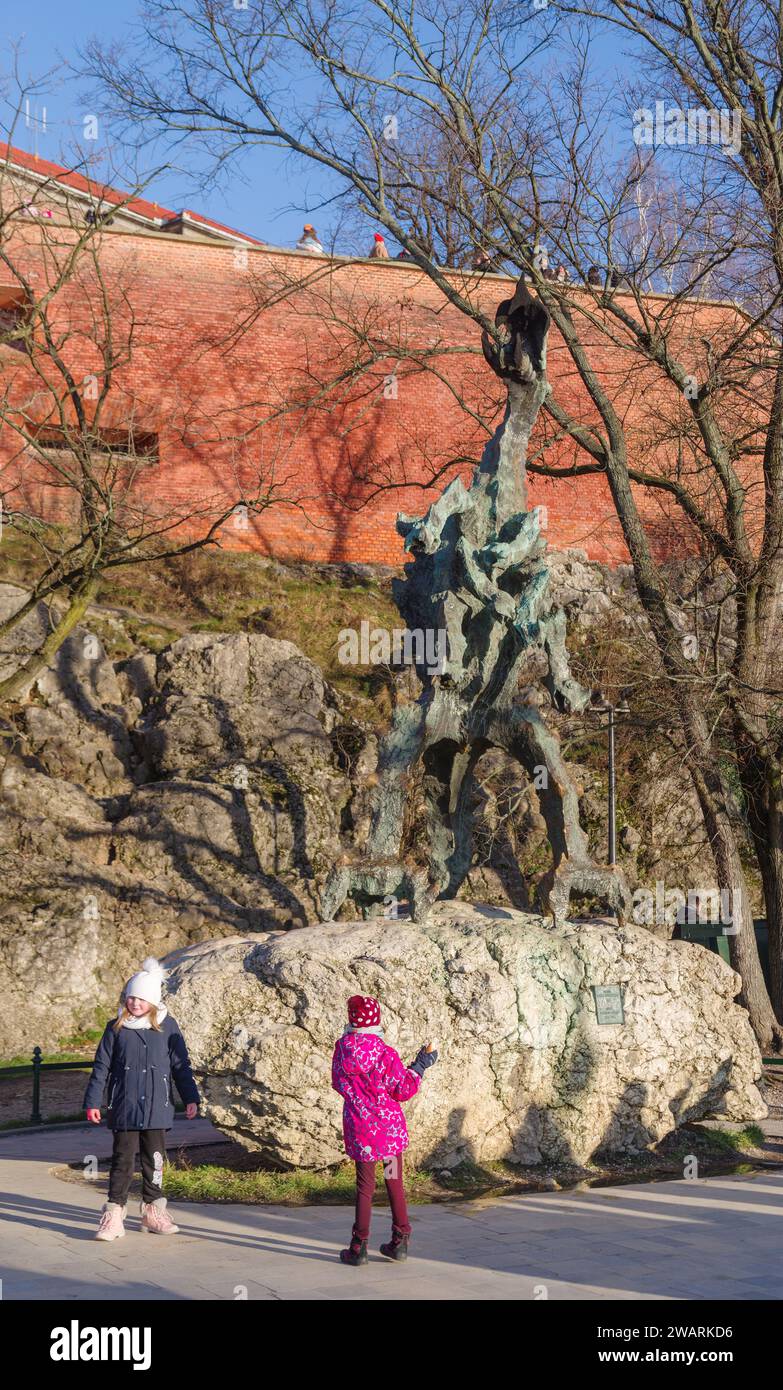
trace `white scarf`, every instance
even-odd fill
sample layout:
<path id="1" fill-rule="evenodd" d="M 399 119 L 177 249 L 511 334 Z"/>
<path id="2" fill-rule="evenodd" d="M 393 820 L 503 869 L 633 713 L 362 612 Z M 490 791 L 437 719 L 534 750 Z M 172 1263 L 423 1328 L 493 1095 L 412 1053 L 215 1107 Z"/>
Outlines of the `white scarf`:
<path id="1" fill-rule="evenodd" d="M 151 1020 L 152 1009 L 156 1009 L 157 1015 L 157 1021 L 159 1025 L 167 1014 L 167 1008 L 161 1004 L 157 1006 L 153 1005 L 149 1011 L 140 1017 L 126 1017 L 123 1021 L 122 1026 L 133 1029 L 149 1029 L 152 1027 Z M 123 1010 L 123 1006 L 120 1006 L 117 1017 L 121 1017 Z"/>
<path id="2" fill-rule="evenodd" d="M 383 1028 L 380 1026 L 372 1026 L 362 1027 L 350 1025 L 345 1030 L 345 1034 L 373 1034 L 383 1037 Z"/>

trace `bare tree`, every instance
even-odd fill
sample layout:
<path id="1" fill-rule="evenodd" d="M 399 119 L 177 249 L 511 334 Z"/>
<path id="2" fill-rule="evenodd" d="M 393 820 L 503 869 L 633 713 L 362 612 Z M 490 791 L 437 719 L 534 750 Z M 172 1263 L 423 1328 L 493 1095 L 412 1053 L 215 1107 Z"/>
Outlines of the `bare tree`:
<path id="1" fill-rule="evenodd" d="M 85 220 L 83 206 L 71 206 L 53 180 L 40 180 L 32 192 L 6 164 L 0 172 L 0 334 L 0 515 L 6 544 L 16 538 L 31 552 L 34 575 L 26 596 L 0 624 L 0 638 L 8 635 L 42 602 L 49 606 L 50 627 L 44 641 L 0 682 L 0 699 L 13 700 L 50 660 L 94 600 L 104 576 L 124 566 L 164 564 L 178 556 L 219 543 L 222 528 L 242 508 L 248 519 L 276 504 L 303 505 L 291 477 L 248 461 L 254 432 L 252 418 L 217 423 L 189 377 L 187 360 L 169 372 L 169 433 L 185 447 L 194 440 L 202 453 L 219 448 L 230 466 L 212 493 L 179 502 L 166 500 L 153 483 L 159 464 L 159 442 L 151 400 L 132 385 L 130 369 L 155 334 L 156 323 L 138 313 L 133 268 L 104 263 L 104 224 L 109 212 Z"/>
<path id="2" fill-rule="evenodd" d="M 443 263 L 471 246 L 526 276 L 547 308 L 580 392 L 547 397 L 549 435 L 530 467 L 557 478 L 599 473 L 608 484 L 684 741 L 688 769 L 704 815 L 720 887 L 733 894 L 737 931 L 730 946 L 754 1029 L 765 1047 L 783 1044 L 760 968 L 742 860 L 716 731 L 729 724 L 751 804 L 751 823 L 766 893 L 776 1004 L 781 1009 L 781 764 L 771 635 L 778 621 L 781 554 L 781 401 L 783 369 L 778 330 L 783 261 L 783 154 L 779 122 L 781 36 L 769 7 L 751 3 L 729 19 L 722 6 L 705 5 L 697 23 L 691 4 L 575 6 L 552 3 L 540 14 L 497 0 L 411 5 L 385 0 L 349 4 L 304 0 L 293 8 L 271 0 L 236 12 L 207 0 L 146 0 L 140 41 L 161 60 L 156 68 L 93 46 L 87 60 L 112 105 L 128 118 L 131 138 L 164 131 L 175 142 L 187 137 L 223 163 L 254 144 L 275 144 L 333 174 L 338 193 L 387 229 L 453 305 L 497 344 L 495 321 Z M 614 103 L 590 82 L 588 26 L 607 15 L 650 42 L 664 68 L 711 111 L 717 97 L 741 111 L 742 142 L 738 153 L 711 145 L 663 178 L 655 149 L 638 142 L 626 160 L 614 158 L 607 138 L 629 107 L 620 93 Z M 718 665 L 697 667 L 687 655 L 656 538 L 639 506 L 643 492 L 666 500 L 672 537 L 697 546 L 726 576 L 737 616 L 730 651 L 717 642 Z M 629 420 L 629 394 L 663 411 L 652 454 Z M 717 298 L 744 302 L 705 325 L 705 286 Z M 572 464 L 553 463 L 544 447 L 567 437 L 574 449 Z M 567 267 L 572 284 L 549 278 L 554 259 Z M 753 517 L 759 474 L 763 485 L 760 532 Z M 606 369 L 608 348 L 614 351 L 622 389 Z M 569 51 L 568 13 L 583 27 Z M 293 65 L 307 76 L 307 88 L 289 78 Z"/>

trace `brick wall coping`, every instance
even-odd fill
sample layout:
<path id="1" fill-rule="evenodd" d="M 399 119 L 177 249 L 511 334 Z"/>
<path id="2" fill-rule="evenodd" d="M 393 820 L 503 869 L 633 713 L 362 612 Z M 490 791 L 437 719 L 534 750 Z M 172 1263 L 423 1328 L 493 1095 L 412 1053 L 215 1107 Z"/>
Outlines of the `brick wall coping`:
<path id="1" fill-rule="evenodd" d="M 250 256 L 268 256 L 333 264 L 341 268 L 353 265 L 367 265 L 384 272 L 395 271 L 417 272 L 422 278 L 429 279 L 428 273 L 412 261 L 403 261 L 393 258 L 382 260 L 354 255 L 323 254 L 270 245 L 238 242 L 234 244 L 206 239 L 183 240 L 170 232 L 144 229 L 138 232 L 129 228 L 113 228 L 101 227 L 101 236 L 116 237 L 137 237 L 141 243 L 156 240 L 174 248 L 192 250 L 204 250 L 234 253 L 238 245 Z M 478 272 L 457 267 L 436 267 L 448 276 L 479 283 L 488 278 L 494 282 L 515 286 L 518 277 L 500 272 Z M 703 307 L 729 308 L 748 319 L 748 313 L 738 304 L 725 300 L 702 299 L 682 301 Z M 645 294 L 645 300 L 667 302 L 676 299 L 676 295 L 653 291 Z M 632 293 L 618 288 L 615 292 L 618 298 L 634 299 Z M 588 287 L 571 282 L 569 289 L 588 293 Z M 10 221 L 27 227 L 31 225 L 27 219 L 12 217 Z"/>

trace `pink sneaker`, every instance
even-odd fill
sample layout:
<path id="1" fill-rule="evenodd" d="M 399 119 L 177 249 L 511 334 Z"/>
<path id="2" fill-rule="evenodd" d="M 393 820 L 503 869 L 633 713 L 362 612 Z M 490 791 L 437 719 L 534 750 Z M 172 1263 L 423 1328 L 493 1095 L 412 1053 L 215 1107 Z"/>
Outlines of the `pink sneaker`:
<path id="1" fill-rule="evenodd" d="M 180 1228 L 172 1221 L 167 1212 L 167 1203 L 165 1198 L 161 1197 L 150 1203 L 141 1202 L 141 1227 L 142 1231 L 160 1234 L 170 1235 L 178 1232 Z"/>
<path id="2" fill-rule="evenodd" d="M 95 1239 L 103 1241 L 112 1241 L 125 1235 L 124 1219 L 127 1209 L 126 1205 L 121 1206 L 113 1202 L 107 1202 L 102 1209 L 102 1213 Z"/>

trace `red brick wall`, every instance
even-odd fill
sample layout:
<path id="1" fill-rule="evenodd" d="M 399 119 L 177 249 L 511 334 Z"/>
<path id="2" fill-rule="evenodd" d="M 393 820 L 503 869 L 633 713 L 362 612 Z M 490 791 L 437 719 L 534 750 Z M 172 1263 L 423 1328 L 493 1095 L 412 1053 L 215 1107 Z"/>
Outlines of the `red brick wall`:
<path id="1" fill-rule="evenodd" d="M 107 231 L 100 247 L 102 274 L 114 297 L 114 334 L 121 344 L 134 321 L 131 360 L 116 371 L 103 424 L 134 420 L 137 429 L 159 433 L 160 461 L 139 471 L 132 503 L 150 516 L 175 517 L 195 533 L 236 497 L 252 495 L 258 479 L 273 480 L 282 500 L 244 527 L 233 517 L 222 529 L 221 542 L 226 548 L 252 548 L 285 559 L 400 563 L 403 553 L 393 522 L 398 511 L 422 514 L 456 469 L 434 476 L 451 458 L 477 458 L 486 437 L 463 404 L 497 419 L 498 385 L 481 356 L 478 329 L 417 269 L 398 263 L 350 262 L 183 242 L 163 235 L 139 237 Z M 607 484 L 595 474 L 552 480 L 530 475 L 530 502 L 547 506 L 547 536 L 553 547 L 583 547 L 591 557 L 616 562 L 627 558 Z M 652 426 L 663 408 L 677 409 L 623 345 L 612 348 L 594 331 L 601 377 L 625 418 L 630 439 L 646 466 L 673 467 L 668 447 L 655 438 Z M 63 518 L 74 499 L 4 430 L 0 482 L 6 508 L 26 505 L 43 514 Z M 78 379 L 100 367 L 93 340 L 100 302 L 94 275 L 87 265 L 57 298 L 57 313 L 68 332 L 66 355 Z M 549 375 L 556 396 L 587 421 L 598 418 L 555 331 L 549 345 Z M 676 516 L 657 494 L 638 489 L 639 504 L 659 552 L 680 545 Z M 490 313 L 513 288 L 505 278 L 453 277 L 454 285 Z M 23 357 L 6 347 L 0 350 L 7 392 L 29 408 L 34 396 Z M 568 442 L 556 441 L 545 449 L 546 462 L 562 467 L 587 460 Z M 681 330 L 684 343 L 703 338 L 706 320 L 722 312 L 703 305 Z M 533 455 L 553 430 L 542 418 L 530 449 Z M 384 394 L 384 379 L 397 369 L 397 398 Z M 19 253 L 30 266 L 41 263 L 32 244 Z M 45 397 L 39 381 L 34 388 L 39 410 Z"/>

